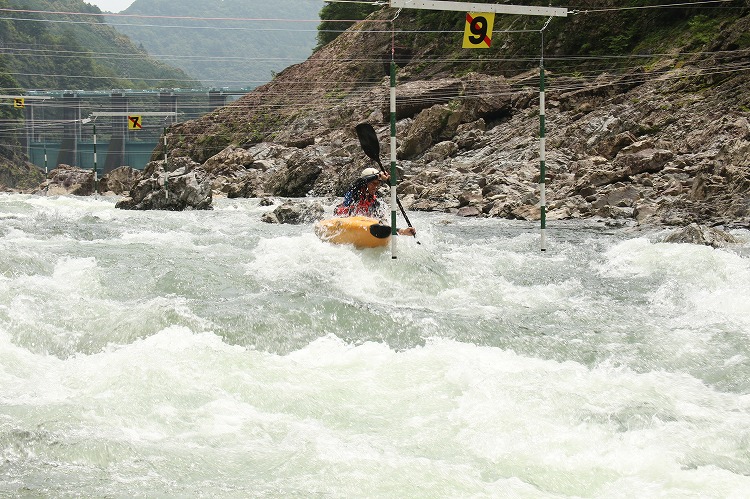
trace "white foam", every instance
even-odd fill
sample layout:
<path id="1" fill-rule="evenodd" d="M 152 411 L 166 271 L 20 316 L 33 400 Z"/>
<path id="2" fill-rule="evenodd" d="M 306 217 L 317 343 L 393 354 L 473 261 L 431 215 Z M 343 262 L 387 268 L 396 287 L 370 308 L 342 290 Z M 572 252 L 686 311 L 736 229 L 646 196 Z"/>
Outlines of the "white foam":
<path id="1" fill-rule="evenodd" d="M 0 242 L 11 255 L 0 277 L 0 448 L 6 449 L 3 483 L 29 494 L 38 490 L 39 476 L 62 494 L 156 496 L 205 494 L 357 497 L 364 491 L 373 496 L 456 497 L 741 497 L 750 486 L 748 366 L 747 259 L 731 252 L 633 239 L 624 241 L 603 232 L 554 232 L 547 254 L 539 255 L 536 236 L 498 220 L 460 220 L 444 226 L 444 216 L 414 215 L 423 245 L 404 240 L 397 261 L 386 251 L 359 251 L 318 241 L 310 227 L 263 224 L 257 200 L 222 202 L 214 213 L 134 213 L 114 210 L 112 203 L 84 199 L 0 198 L 19 217 L 1 219 L 13 227 Z M 475 231 L 492 235 L 489 245 Z"/>

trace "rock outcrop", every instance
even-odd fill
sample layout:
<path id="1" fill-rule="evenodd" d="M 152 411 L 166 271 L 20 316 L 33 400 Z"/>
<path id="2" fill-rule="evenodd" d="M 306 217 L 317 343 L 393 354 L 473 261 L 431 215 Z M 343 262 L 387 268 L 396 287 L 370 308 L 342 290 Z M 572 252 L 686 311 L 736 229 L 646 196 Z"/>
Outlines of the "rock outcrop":
<path id="1" fill-rule="evenodd" d="M 37 188 L 40 183 L 44 181 L 44 174 L 39 168 L 30 163 L 20 156 L 14 148 L 0 145 L 0 191 L 5 190 L 18 190 L 23 191 Z"/>
<path id="2" fill-rule="evenodd" d="M 211 181 L 203 169 L 197 168 L 197 164 L 185 158 L 178 160 L 170 161 L 165 170 L 165 161 L 153 161 L 148 164 L 139 180 L 129 188 L 130 197 L 122 200 L 116 204 L 116 208 L 134 210 L 158 210 L 181 211 L 188 209 L 203 210 L 212 209 L 212 198 Z"/>
<path id="3" fill-rule="evenodd" d="M 686 243 L 710 246 L 716 248 L 724 248 L 731 245 L 741 243 L 738 239 L 726 232 L 716 228 L 704 226 L 695 223 L 691 223 L 686 227 L 674 231 L 665 238 L 663 242 L 676 243 Z"/>
<path id="4" fill-rule="evenodd" d="M 111 193 L 117 195 L 128 195 L 131 186 L 138 182 L 142 176 L 142 172 L 126 165 L 115 169 L 102 177 L 97 188 L 98 192 L 106 194 Z"/>
<path id="5" fill-rule="evenodd" d="M 724 24 L 722 34 L 693 55 L 664 56 L 647 67 L 638 65 L 617 73 L 565 76 L 548 67 L 546 102 L 546 199 L 548 220 L 605 217 L 634 223 L 683 226 L 694 224 L 750 227 L 750 72 L 737 70 L 737 62 L 747 56 L 743 38 L 750 29 L 750 16 L 744 15 Z M 151 163 L 121 206 L 155 209 L 199 208 L 210 206 L 211 191 L 231 197 L 303 197 L 340 196 L 364 167 L 373 165 L 360 148 L 354 129 L 359 122 L 373 123 L 381 140 L 381 159 L 387 165 L 390 151 L 389 103 L 390 83 L 378 54 L 390 54 L 390 34 L 366 31 L 366 23 L 359 23 L 301 64 L 290 67 L 273 80 L 235 102 L 201 118 L 169 127 L 168 137 L 171 147 L 168 173 L 158 161 Z M 399 62 L 397 94 L 397 165 L 400 197 L 406 209 L 454 213 L 459 216 L 499 217 L 532 220 L 540 218 L 539 70 L 533 66 L 511 75 L 453 72 L 443 65 L 421 73 L 416 52 Z M 64 181 L 86 188 L 86 180 L 70 178 Z M 392 14 L 383 9 L 381 21 Z"/>
<path id="6" fill-rule="evenodd" d="M 58 167 L 49 172 L 45 181 L 40 184 L 35 193 L 49 196 L 60 195 L 70 195 L 87 196 L 95 193 L 95 177 L 92 169 L 83 169 L 68 165 L 59 165 Z"/>
<path id="7" fill-rule="evenodd" d="M 318 202 L 310 203 L 288 200 L 270 212 L 266 213 L 262 216 L 262 221 L 268 223 L 291 224 L 300 224 L 311 223 L 322 219 L 324 215 L 324 207 Z"/>
<path id="8" fill-rule="evenodd" d="M 686 225 L 695 222 L 709 225 L 750 226 L 750 114 L 750 74 L 731 70 L 735 64 L 732 48 L 716 42 L 716 53 L 681 61 L 666 59 L 649 69 L 637 68 L 618 74 L 602 74 L 592 79 L 560 76 L 548 70 L 546 121 L 546 195 L 548 220 L 605 217 L 645 224 Z M 201 119 L 171 128 L 170 143 L 182 137 L 196 137 L 192 142 L 183 141 L 176 152 L 201 164 L 213 181 L 215 190 L 231 196 L 339 196 L 363 167 L 372 165 L 360 148 L 353 128 L 359 121 L 374 124 L 380 137 L 382 163 L 387 164 L 390 147 L 388 119 L 389 84 L 380 67 L 345 62 L 388 47 L 388 41 L 370 33 L 367 45 L 360 44 L 361 26 L 356 26 L 302 64 L 291 67 L 269 83 L 231 105 Z M 533 220 L 540 217 L 540 165 L 538 69 L 508 77 L 474 73 L 421 80 L 414 78 L 414 68 L 407 63 L 399 71 L 397 93 L 397 146 L 400 198 L 407 209 L 455 213 L 460 216 L 502 217 Z M 226 144 L 206 158 L 206 143 L 217 144 L 219 136 Z M 381 82 L 365 88 L 356 86 L 364 74 Z M 731 28 L 738 33 L 750 26 L 747 16 Z M 266 110 L 271 105 L 277 111 L 271 124 Z M 335 93 L 330 86 L 331 79 L 339 84 Z"/>

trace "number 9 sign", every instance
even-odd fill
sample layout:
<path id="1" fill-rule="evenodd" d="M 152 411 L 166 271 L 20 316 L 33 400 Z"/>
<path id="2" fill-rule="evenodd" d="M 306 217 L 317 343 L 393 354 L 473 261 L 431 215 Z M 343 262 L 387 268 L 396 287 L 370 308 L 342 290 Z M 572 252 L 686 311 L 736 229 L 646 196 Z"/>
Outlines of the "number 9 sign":
<path id="1" fill-rule="evenodd" d="M 485 49 L 490 48 L 491 44 L 492 31 L 494 23 L 494 13 L 477 13 L 469 12 L 466 16 L 466 23 L 462 48 L 478 48 Z"/>

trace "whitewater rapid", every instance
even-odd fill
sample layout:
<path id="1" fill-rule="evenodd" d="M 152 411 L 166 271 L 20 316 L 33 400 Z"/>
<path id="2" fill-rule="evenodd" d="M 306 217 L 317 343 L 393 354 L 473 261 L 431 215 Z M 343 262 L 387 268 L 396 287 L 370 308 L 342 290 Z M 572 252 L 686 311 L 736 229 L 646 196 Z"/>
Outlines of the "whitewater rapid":
<path id="1" fill-rule="evenodd" d="M 540 253 L 538 227 L 528 222 L 459 218 L 445 214 L 409 213 L 421 243 L 400 237 L 395 261 L 388 250 L 360 250 L 319 242 L 309 225 L 265 225 L 259 200 L 216 200 L 213 212 L 133 212 L 114 209 L 115 198 L 41 197 L 0 193 L 0 497 L 453 497 L 743 498 L 750 486 L 750 232 L 732 231 L 744 243 L 727 249 L 661 242 L 666 231 L 608 227 L 604 222 L 549 222 L 548 251 Z"/>

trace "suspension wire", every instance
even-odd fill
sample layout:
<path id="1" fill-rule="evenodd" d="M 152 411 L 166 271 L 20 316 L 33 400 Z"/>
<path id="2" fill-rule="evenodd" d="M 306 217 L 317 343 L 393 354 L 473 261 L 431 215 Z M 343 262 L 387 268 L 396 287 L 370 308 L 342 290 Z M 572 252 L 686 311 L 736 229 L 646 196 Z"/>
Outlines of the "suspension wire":
<path id="1" fill-rule="evenodd" d="M 399 8 L 396 13 L 394 17 L 390 20 L 391 28 L 391 58 L 393 62 L 395 59 L 395 35 L 396 31 L 395 26 L 395 22 L 400 15 L 403 9 Z M 399 31 L 400 33 L 403 31 Z"/>
<path id="2" fill-rule="evenodd" d="M 714 66 L 693 72 L 691 76 L 702 76 L 714 74 L 721 74 L 739 71 L 749 71 L 750 67 L 740 67 L 735 62 L 731 67 L 727 64 Z M 658 75 L 650 74 L 641 74 L 637 75 L 633 75 L 625 79 L 612 79 L 603 81 L 601 86 L 635 83 L 644 83 L 649 81 L 658 79 Z M 395 56 L 395 39 L 396 33 L 411 33 L 420 31 L 406 31 L 396 30 L 395 21 L 400 16 L 401 8 L 391 20 L 372 20 L 378 22 L 390 22 L 391 46 L 392 60 Z M 348 95 L 365 95 L 371 90 L 364 87 L 374 82 L 364 81 L 354 82 L 350 82 L 354 87 Z M 542 62 L 545 56 L 544 49 L 545 32 L 551 21 L 551 17 L 540 30 L 506 31 L 510 33 L 519 32 L 534 32 L 541 31 L 542 44 L 541 53 Z M 727 0 L 710 0 L 712 1 L 696 2 L 658 6 L 650 6 L 642 8 L 670 7 L 677 6 L 703 4 L 723 2 Z M 249 105 L 240 103 L 234 106 L 228 113 L 240 113 L 245 112 Z M 577 83 L 573 82 L 565 85 L 565 89 L 572 89 L 581 88 L 585 85 L 585 81 Z M 260 107 L 270 109 L 277 109 L 283 106 L 279 103 L 271 103 L 264 105 L 251 107 Z M 582 59 L 591 59 L 596 57 L 553 57 L 549 60 Z M 623 8 L 621 9 L 603 9 L 596 11 L 584 11 L 587 12 L 600 12 L 616 10 L 628 10 L 631 8 Z M 74 78 L 77 76 L 71 75 L 43 75 L 51 77 L 70 77 Z M 372 30 L 364 30 L 360 33 L 368 33 L 373 32 L 384 33 L 388 31 Z M 663 76 L 668 79 L 685 77 L 685 74 L 673 76 Z M 309 107 L 322 108 L 328 104 L 324 104 L 310 105 Z M 307 82 L 298 81 L 290 83 L 294 85 L 303 85 Z M 645 54 L 637 57 L 652 57 L 656 54 Z M 306 107 L 307 102 L 300 101 L 301 107 Z M 616 57 L 628 58 L 634 56 L 611 56 Z M 737 54 L 737 51 L 727 51 L 727 53 Z M 454 96 L 457 98 L 468 98 L 468 96 Z M 666 55 L 679 56 L 679 54 L 664 54 Z M 454 33 L 454 31 L 446 31 L 446 33 Z M 563 90 L 562 86 L 556 90 Z M 16 18 L 10 18 L 13 20 L 20 20 Z M 1 12 L 8 9 L 0 9 Z M 581 10 L 575 13 L 583 13 Z M 24 73 L 13 73 L 19 75 Z M 512 59 L 515 60 L 525 60 L 523 59 Z M 356 88 L 361 84 L 361 88 Z M 37 19 L 32 21 L 41 21 Z M 689 53 L 691 56 L 695 53 Z M 372 62 L 378 62 L 373 59 Z M 518 86 L 522 86 L 519 82 Z"/>
<path id="3" fill-rule="evenodd" d="M 333 20 L 313 19 L 295 19 L 273 18 L 230 17 L 209 17 L 187 16 L 154 15 L 138 14 L 104 13 L 95 13 L 62 11 L 40 10 L 24 9 L 0 8 L 0 12 L 35 14 L 42 14 L 74 16 L 112 17 L 117 18 L 154 19 L 186 20 L 195 21 L 233 21 L 246 22 L 250 21 L 257 22 L 313 22 L 317 23 L 324 22 L 360 22 L 365 20 L 349 20 L 337 19 Z M 374 20 L 370 22 L 381 22 L 383 21 Z"/>
<path id="4" fill-rule="evenodd" d="M 554 17 L 550 16 L 543 26 L 539 32 L 540 32 L 541 36 L 541 50 L 540 64 L 543 68 L 544 58 L 544 32 L 551 22 L 553 18 Z"/>
<path id="5" fill-rule="evenodd" d="M 376 6 L 381 6 L 388 5 L 388 2 L 375 0 L 376 1 L 358 0 L 323 0 L 327 3 L 351 3 L 364 4 Z"/>
<path id="6" fill-rule="evenodd" d="M 671 8 L 678 7 L 702 5 L 731 2 L 733 0 L 700 0 L 702 1 L 687 2 L 659 5 L 642 6 L 620 7 L 593 9 L 586 9 L 570 10 L 569 14 L 583 14 L 603 12 L 649 9 L 660 8 Z"/>
<path id="7" fill-rule="evenodd" d="M 347 31 L 346 29 L 309 29 L 287 28 L 263 28 L 232 26 L 193 26 L 158 24 L 107 23 L 105 23 L 106 26 L 118 26 L 138 28 L 156 28 L 206 30 L 241 31 L 286 32 L 318 32 L 343 33 Z M 0 17 L 0 20 L 34 22 L 61 24 L 82 24 L 91 25 L 92 23 L 88 21 L 56 20 L 9 17 Z M 411 34 L 414 33 L 463 33 L 459 30 L 396 30 L 397 33 Z M 495 33 L 527 33 L 536 32 L 539 30 L 496 30 Z M 384 29 L 382 30 L 361 30 L 360 33 L 391 33 L 393 29 Z M 372 20 L 368 22 L 384 23 L 393 21 L 383 20 Z M 355 20 L 337 20 L 337 22 L 349 22 L 356 23 L 361 21 Z"/>
<path id="8" fill-rule="evenodd" d="M 327 3 L 351 3 L 366 4 L 375 6 L 379 6 L 388 5 L 388 2 L 375 0 L 376 1 L 358 0 L 323 0 Z"/>

